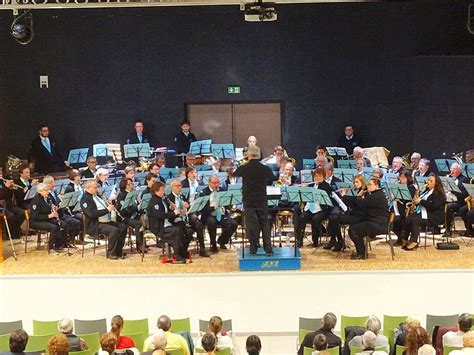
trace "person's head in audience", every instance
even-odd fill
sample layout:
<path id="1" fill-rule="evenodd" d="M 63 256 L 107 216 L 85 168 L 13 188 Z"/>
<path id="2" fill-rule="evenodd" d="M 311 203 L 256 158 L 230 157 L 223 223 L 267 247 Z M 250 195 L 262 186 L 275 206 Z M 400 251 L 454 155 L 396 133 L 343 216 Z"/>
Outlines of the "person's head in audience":
<path id="1" fill-rule="evenodd" d="M 112 332 L 108 332 L 103 335 L 100 340 L 101 349 L 111 354 L 115 351 L 115 348 L 118 342 L 118 338 Z"/>
<path id="2" fill-rule="evenodd" d="M 471 329 L 472 325 L 472 320 L 471 315 L 467 313 L 462 313 L 458 318 L 458 322 L 457 326 L 459 330 L 465 333 L 469 331 Z"/>
<path id="3" fill-rule="evenodd" d="M 367 330 L 362 336 L 362 346 L 364 350 L 375 350 L 376 339 L 377 337 L 375 333 L 369 330 Z"/>
<path id="4" fill-rule="evenodd" d="M 153 196 L 155 195 L 161 198 L 163 198 L 165 193 L 165 184 L 164 184 L 161 182 L 154 182 L 150 189 L 152 197 Z"/>
<path id="5" fill-rule="evenodd" d="M 20 353 L 24 352 L 25 349 L 28 341 L 28 334 L 23 329 L 19 329 L 11 332 L 9 340 L 9 344 L 10 352 L 13 353 Z"/>
<path id="6" fill-rule="evenodd" d="M 206 351 L 207 354 L 214 354 L 217 344 L 217 340 L 216 336 L 212 333 L 208 332 L 209 333 L 204 334 L 201 340 L 201 344 L 202 348 Z"/>
<path id="7" fill-rule="evenodd" d="M 69 343 L 67 337 L 62 333 L 58 333 L 60 334 L 55 335 L 49 339 L 47 347 L 47 353 L 50 355 L 68 355 L 69 349 Z"/>
<path id="8" fill-rule="evenodd" d="M 124 321 L 122 317 L 123 316 L 117 315 L 113 317 L 111 321 L 111 333 L 113 333 L 117 338 L 119 337 L 124 325 Z"/>
<path id="9" fill-rule="evenodd" d="M 406 355 L 416 355 L 419 348 L 425 344 L 431 344 L 430 338 L 427 332 L 423 327 L 420 326 L 415 328 L 409 328 L 407 336 L 405 345 Z"/>
<path id="10" fill-rule="evenodd" d="M 64 334 L 72 334 L 73 330 L 73 323 L 71 319 L 66 318 L 61 320 L 58 323 L 58 331 Z"/>
<path id="11" fill-rule="evenodd" d="M 372 315 L 370 316 L 369 316 L 365 324 L 365 326 L 367 330 L 372 332 L 376 335 L 380 332 L 381 328 L 381 323 L 377 316 Z"/>
<path id="12" fill-rule="evenodd" d="M 250 335 L 246 340 L 246 350 L 248 354 L 249 355 L 259 355 L 262 347 L 261 344 L 260 338 L 256 335 Z"/>
<path id="13" fill-rule="evenodd" d="M 223 326 L 223 322 L 220 316 L 214 316 L 210 319 L 208 327 L 208 331 L 212 333 L 216 336 L 221 333 Z"/>
<path id="14" fill-rule="evenodd" d="M 328 312 L 330 313 L 326 313 L 323 317 L 321 323 L 323 329 L 329 332 L 332 332 L 335 327 L 337 322 L 337 318 L 334 313 Z"/>
<path id="15" fill-rule="evenodd" d="M 422 346 L 418 349 L 418 355 L 436 355 L 436 351 L 434 347 L 433 346 L 429 344 L 426 344 Z"/>
<path id="16" fill-rule="evenodd" d="M 363 175 L 355 175 L 353 178 L 353 184 L 355 189 L 360 190 L 366 190 L 366 188 L 367 188 L 365 179 Z"/>
<path id="17" fill-rule="evenodd" d="M 327 337 L 323 334 L 317 334 L 314 339 L 313 342 L 313 348 L 318 351 L 322 351 L 327 350 L 328 346 Z"/>
<path id="18" fill-rule="evenodd" d="M 163 315 L 161 316 L 160 316 L 157 322 L 157 325 L 158 329 L 162 329 L 165 332 L 169 331 L 171 327 L 171 320 L 167 315 Z"/>
<path id="19" fill-rule="evenodd" d="M 163 330 L 159 329 L 154 335 L 152 340 L 153 348 L 154 348 L 153 355 L 166 355 L 165 349 L 167 345 L 167 340 L 166 335 Z"/>
<path id="20" fill-rule="evenodd" d="M 466 332 L 463 337 L 463 347 L 466 348 L 474 348 L 474 332 Z"/>
<path id="21" fill-rule="evenodd" d="M 421 326 L 421 320 L 416 316 L 412 315 L 407 317 L 405 322 L 407 326 L 408 330 L 411 329 L 416 328 Z"/>

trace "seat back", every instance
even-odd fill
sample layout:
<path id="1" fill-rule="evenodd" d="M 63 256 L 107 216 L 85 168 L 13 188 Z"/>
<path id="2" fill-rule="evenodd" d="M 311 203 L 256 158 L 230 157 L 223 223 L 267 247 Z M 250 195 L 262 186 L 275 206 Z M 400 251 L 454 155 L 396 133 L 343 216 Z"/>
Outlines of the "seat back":
<path id="1" fill-rule="evenodd" d="M 133 339 L 135 346 L 138 350 L 140 352 L 142 352 L 144 347 L 144 343 L 148 335 L 149 334 L 141 333 L 136 333 L 126 334 L 124 333 L 123 335 L 131 338 L 132 339 Z"/>
<path id="2" fill-rule="evenodd" d="M 340 332 L 342 343 L 346 342 L 345 341 L 345 328 L 348 326 L 356 326 L 365 327 L 365 324 L 368 318 L 368 316 L 360 316 L 356 317 L 350 316 L 341 315 L 341 334 Z"/>
<path id="3" fill-rule="evenodd" d="M 124 325 L 122 331 L 123 334 L 130 334 L 143 333 L 147 335 L 148 337 L 149 333 L 149 323 L 148 318 L 144 318 L 146 319 L 130 320 L 124 320 Z"/>
<path id="4" fill-rule="evenodd" d="M 392 352 L 394 345 L 394 330 L 398 327 L 400 323 L 402 323 L 406 320 L 407 316 L 394 316 L 384 315 L 383 320 L 383 333 L 388 339 L 390 347 L 390 351 Z"/>
<path id="5" fill-rule="evenodd" d="M 104 317 L 103 319 L 91 320 L 83 320 L 75 319 L 74 322 L 74 330 L 76 334 L 91 334 L 97 332 L 101 335 L 105 334 L 107 331 L 107 325 L 106 320 Z"/>
<path id="6" fill-rule="evenodd" d="M 364 351 L 364 349 L 360 347 L 350 346 L 350 354 L 353 355 L 360 353 Z M 375 351 L 380 352 L 386 352 L 386 347 L 382 346 L 383 347 L 377 347 L 376 346 Z"/>
<path id="7" fill-rule="evenodd" d="M 427 314 L 426 319 L 426 330 L 430 337 L 432 336 L 435 326 L 449 327 L 453 327 L 457 325 L 458 317 L 460 316 L 457 314 L 449 315 L 443 316 L 445 315 L 431 315 Z"/>
<path id="8" fill-rule="evenodd" d="M 321 327 L 321 324 L 322 318 L 309 318 L 299 317 L 299 329 L 310 329 L 315 330 Z"/>
<path id="9" fill-rule="evenodd" d="M 189 332 L 191 331 L 190 318 L 184 318 L 182 319 L 177 319 L 171 320 L 171 330 L 173 333 L 180 332 Z"/>
<path id="10" fill-rule="evenodd" d="M 96 333 L 84 334 L 77 334 L 80 338 L 84 340 L 88 346 L 89 349 L 95 353 L 99 351 L 100 349 L 100 336 L 99 332 L 94 332 Z"/>
<path id="11" fill-rule="evenodd" d="M 25 351 L 30 352 L 38 352 L 42 350 L 47 349 L 47 347 L 49 339 L 55 335 L 55 333 L 50 333 L 52 334 L 38 335 L 31 335 L 29 336 Z"/>
<path id="12" fill-rule="evenodd" d="M 302 344 L 306 335 L 314 330 L 303 329 L 299 329 L 298 332 L 298 344 Z"/>
<path id="13" fill-rule="evenodd" d="M 314 349 L 306 347 L 304 347 L 303 351 L 303 355 L 311 355 L 314 350 Z"/>
<path id="14" fill-rule="evenodd" d="M 82 355 L 93 355 L 96 353 L 89 349 L 87 350 L 80 351 L 74 352 L 70 352 L 67 354 Z"/>
<path id="15" fill-rule="evenodd" d="M 9 334 L 13 331 L 19 329 L 23 329 L 22 320 L 17 320 L 19 321 L 5 322 L 0 322 L 0 334 Z"/>
<path id="16" fill-rule="evenodd" d="M 403 353 L 405 350 L 405 346 L 403 346 L 397 345 L 395 350 L 395 354 L 398 355 L 403 355 Z"/>
<path id="17" fill-rule="evenodd" d="M 199 323 L 199 331 L 204 333 L 208 331 L 209 321 L 207 320 L 201 320 L 200 318 Z M 229 320 L 223 320 L 223 330 L 226 330 L 224 331 L 228 332 L 232 331 L 232 319 L 227 319 Z"/>
<path id="18" fill-rule="evenodd" d="M 43 321 L 33 320 L 33 335 L 44 335 L 53 334 L 58 332 L 58 320 L 52 321 Z"/>

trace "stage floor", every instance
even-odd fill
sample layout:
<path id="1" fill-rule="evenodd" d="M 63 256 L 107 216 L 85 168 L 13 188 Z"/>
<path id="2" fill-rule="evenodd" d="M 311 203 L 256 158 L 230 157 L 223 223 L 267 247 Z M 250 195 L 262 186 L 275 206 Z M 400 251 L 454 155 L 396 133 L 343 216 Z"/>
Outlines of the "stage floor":
<path id="1" fill-rule="evenodd" d="M 236 250 L 225 250 L 206 258 L 196 256 L 190 264 L 162 264 L 161 248 L 152 247 L 142 263 L 140 254 L 130 253 L 130 248 L 123 249 L 128 253 L 126 260 L 110 260 L 105 258 L 104 246 L 99 247 L 94 256 L 91 249 L 87 249 L 83 259 L 80 253 L 75 253 L 71 256 L 52 254 L 48 255 L 44 249 L 36 250 L 36 243 L 32 242 L 28 245 L 29 252 L 24 253 L 24 244 L 16 239 L 15 246 L 19 261 L 10 256 L 9 242 L 4 242 L 4 255 L 8 256 L 0 266 L 0 275 L 46 275 L 125 274 L 162 274 L 217 273 L 239 273 L 238 255 Z M 468 246 L 469 238 L 462 239 L 458 237 L 453 240 L 460 245 L 460 250 L 453 250 L 445 251 L 437 250 L 429 238 L 426 251 L 422 246 L 415 251 L 404 251 L 399 247 L 395 247 L 395 260 L 392 261 L 388 244 L 382 238 L 372 243 L 372 249 L 369 253 L 369 260 L 351 261 L 350 256 L 354 246 L 340 253 L 325 250 L 321 248 L 315 249 L 308 245 L 300 249 L 302 257 L 302 272 L 325 271 L 389 270 L 421 270 L 474 269 L 474 239 Z M 235 243 L 235 249 L 241 245 Z"/>

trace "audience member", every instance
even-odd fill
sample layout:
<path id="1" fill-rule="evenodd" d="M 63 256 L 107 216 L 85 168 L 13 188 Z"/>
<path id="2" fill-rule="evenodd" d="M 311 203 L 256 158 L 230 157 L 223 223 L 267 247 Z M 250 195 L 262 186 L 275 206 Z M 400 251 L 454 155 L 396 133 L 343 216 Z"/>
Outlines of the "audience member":
<path id="1" fill-rule="evenodd" d="M 424 328 L 420 326 L 421 327 L 411 328 L 409 330 L 406 339 L 405 349 L 402 355 L 418 355 L 418 349 L 425 344 L 431 344 L 430 338 L 427 332 Z"/>
<path id="2" fill-rule="evenodd" d="M 436 351 L 434 347 L 433 346 L 429 344 L 426 344 L 422 346 L 418 349 L 418 355 L 435 355 L 436 353 Z"/>
<path id="3" fill-rule="evenodd" d="M 163 330 L 159 329 L 154 335 L 153 337 L 152 344 L 154 349 L 152 355 L 167 355 L 165 350 L 167 345 L 167 342 L 166 335 Z"/>
<path id="4" fill-rule="evenodd" d="M 219 349 L 224 348 L 228 348 L 233 349 L 233 343 L 232 339 L 223 329 L 223 322 L 221 318 L 222 317 L 214 316 L 209 320 L 208 332 L 212 333 L 217 339 L 217 348 Z M 202 338 L 200 336 L 195 343 L 196 348 L 202 348 L 201 343 Z"/>
<path id="5" fill-rule="evenodd" d="M 357 354 L 371 355 L 376 354 L 384 355 L 382 354 L 387 354 L 386 352 L 382 351 L 375 351 L 376 347 L 377 339 L 377 335 L 373 332 L 369 330 L 367 330 L 361 337 L 361 343 L 363 351 Z"/>
<path id="6" fill-rule="evenodd" d="M 256 335 L 250 335 L 246 340 L 246 350 L 248 355 L 259 355 L 262 347 L 261 344 L 260 338 Z"/>
<path id="7" fill-rule="evenodd" d="M 69 349 L 69 343 L 67 338 L 65 334 L 61 333 L 55 335 L 49 339 L 47 347 L 47 353 L 50 355 L 68 355 Z"/>
<path id="8" fill-rule="evenodd" d="M 216 336 L 212 333 L 209 332 L 205 334 L 204 335 L 201 340 L 201 345 L 207 355 L 214 355 L 217 345 L 217 340 Z"/>
<path id="9" fill-rule="evenodd" d="M 382 327 L 381 326 L 381 322 L 376 316 L 372 315 L 368 317 L 365 326 L 366 330 L 374 333 L 376 337 L 376 341 L 375 346 L 377 348 L 385 347 L 387 353 L 389 353 L 390 349 L 389 343 L 387 337 L 380 332 Z M 355 336 L 348 343 L 349 347 L 362 347 L 362 336 Z"/>
<path id="10" fill-rule="evenodd" d="M 316 335 L 321 334 L 325 335 L 327 339 L 328 347 L 331 348 L 336 346 L 341 347 L 341 339 L 332 332 L 337 322 L 336 316 L 332 313 L 326 313 L 322 320 L 322 326 L 318 329 L 314 331 L 307 334 L 304 339 L 298 351 L 298 355 L 303 355 L 304 351 L 304 347 L 311 348 L 313 347 L 313 342 Z"/>
<path id="11" fill-rule="evenodd" d="M 27 344 L 29 338 L 27 333 L 22 329 L 18 329 L 11 332 L 10 336 L 9 341 L 10 354 L 23 354 Z"/>
<path id="12" fill-rule="evenodd" d="M 466 333 L 469 332 L 472 326 L 472 319 L 469 313 L 464 313 L 459 316 L 457 326 L 459 331 L 455 332 L 451 331 L 443 335 L 442 342 L 443 346 L 458 347 L 463 347 L 463 338 Z"/>
<path id="13" fill-rule="evenodd" d="M 158 318 L 157 324 L 157 328 L 165 332 L 167 343 L 166 350 L 171 348 L 176 349 L 182 349 L 184 355 L 190 355 L 188 344 L 184 338 L 180 335 L 171 332 L 172 324 L 171 319 L 167 315 L 163 315 Z M 156 333 L 146 338 L 144 345 L 144 352 L 154 351 L 153 340 Z"/>
<path id="14" fill-rule="evenodd" d="M 100 343 L 102 351 L 98 351 L 98 355 L 103 355 L 110 354 L 114 353 L 118 340 L 116 336 L 112 332 L 108 332 L 103 335 L 100 340 Z"/>
<path id="15" fill-rule="evenodd" d="M 67 337 L 69 345 L 69 351 L 74 352 L 81 351 L 89 349 L 89 348 L 85 341 L 76 335 L 73 334 L 73 323 L 71 319 L 66 318 L 58 321 L 58 331 L 62 333 Z"/>
<path id="16" fill-rule="evenodd" d="M 328 349 L 328 345 L 326 336 L 323 334 L 318 334 L 314 337 L 313 344 L 313 348 L 316 350 L 312 352 L 312 355 L 325 355 L 329 354 L 327 350 Z"/>
<path id="17" fill-rule="evenodd" d="M 463 349 L 461 350 L 457 350 L 451 351 L 449 355 L 470 355 L 474 354 L 474 332 L 470 331 L 472 332 L 467 332 L 463 337 Z"/>
<path id="18" fill-rule="evenodd" d="M 124 325 L 124 321 L 122 317 L 119 315 L 117 315 L 112 318 L 111 323 L 111 332 L 115 335 L 117 339 L 117 343 L 115 347 L 117 349 L 126 349 L 135 348 L 135 346 L 134 342 L 132 338 L 126 336 L 122 336 L 121 333 L 122 330 Z"/>

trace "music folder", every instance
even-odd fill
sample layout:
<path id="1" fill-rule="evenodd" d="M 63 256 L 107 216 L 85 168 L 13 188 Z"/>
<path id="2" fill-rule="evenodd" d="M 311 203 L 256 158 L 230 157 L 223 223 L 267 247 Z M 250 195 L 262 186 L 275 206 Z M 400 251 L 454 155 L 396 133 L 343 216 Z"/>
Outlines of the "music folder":
<path id="1" fill-rule="evenodd" d="M 81 191 L 75 191 L 73 192 L 67 193 L 62 196 L 62 199 L 59 205 L 59 208 L 70 208 L 75 206 L 78 202 L 80 197 L 81 197 L 82 193 Z"/>
<path id="2" fill-rule="evenodd" d="M 201 211 L 206 205 L 209 202 L 210 196 L 203 196 L 195 199 L 194 203 L 191 206 L 188 212 L 188 214 L 195 213 Z"/>
<path id="3" fill-rule="evenodd" d="M 191 143 L 189 152 L 193 154 L 193 155 L 212 154 L 211 150 L 212 140 L 199 140 L 201 141 L 196 141 Z"/>
<path id="4" fill-rule="evenodd" d="M 128 144 L 123 146 L 125 158 L 137 158 L 144 157 L 149 158 L 150 156 L 150 144 L 148 143 L 143 143 L 139 144 Z"/>
<path id="5" fill-rule="evenodd" d="M 316 190 L 312 187 L 303 187 L 287 186 L 286 191 L 287 201 L 292 202 L 302 203 L 309 202 L 316 202 L 315 200 L 315 196 L 314 191 Z"/>
<path id="6" fill-rule="evenodd" d="M 242 202 L 243 196 L 241 191 L 236 190 L 232 190 L 230 191 L 226 191 L 218 192 L 217 197 L 217 205 L 220 206 L 229 206 L 242 204 Z"/>
<path id="7" fill-rule="evenodd" d="M 469 184 L 463 183 L 463 185 L 468 193 L 470 197 L 471 196 L 474 196 L 474 184 Z"/>
<path id="8" fill-rule="evenodd" d="M 37 192 L 37 185 L 33 185 L 27 192 L 25 195 L 24 200 L 28 200 L 34 198 L 36 196 Z"/>
<path id="9" fill-rule="evenodd" d="M 211 146 L 211 150 L 213 155 L 216 156 L 221 159 L 230 159 L 234 158 L 235 154 L 234 145 L 232 144 L 212 144 Z"/>
<path id="10" fill-rule="evenodd" d="M 435 159 L 435 163 L 439 172 L 450 172 L 450 166 L 454 163 L 456 163 L 456 160 L 452 159 Z"/>
<path id="11" fill-rule="evenodd" d="M 151 198 L 151 194 L 149 193 L 147 193 L 142 195 L 142 199 L 140 203 L 139 208 L 141 210 L 143 210 L 147 209 L 149 202 Z"/>
<path id="12" fill-rule="evenodd" d="M 407 185 L 406 184 L 390 183 L 387 186 L 392 194 L 393 194 L 395 199 L 399 200 L 410 201 L 412 200 L 412 197 Z"/>
<path id="13" fill-rule="evenodd" d="M 461 192 L 461 191 L 456 183 L 452 177 L 444 176 L 445 177 L 440 177 L 440 179 L 444 187 L 447 191 L 456 192 Z"/>
<path id="14" fill-rule="evenodd" d="M 73 149 L 69 151 L 68 160 L 69 164 L 82 164 L 86 163 L 88 154 L 89 148 L 79 148 L 77 149 Z"/>
<path id="15" fill-rule="evenodd" d="M 345 148 L 341 147 L 326 147 L 326 149 L 327 151 L 330 156 L 343 157 L 347 157 L 348 155 L 348 154 Z"/>
<path id="16" fill-rule="evenodd" d="M 133 190 L 127 194 L 124 200 L 124 202 L 120 209 L 125 209 L 133 205 L 138 197 L 139 195 L 139 191 L 135 190 Z"/>

